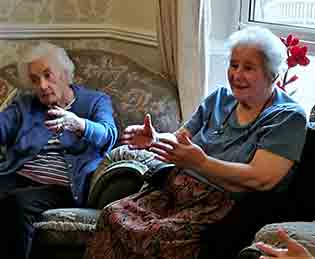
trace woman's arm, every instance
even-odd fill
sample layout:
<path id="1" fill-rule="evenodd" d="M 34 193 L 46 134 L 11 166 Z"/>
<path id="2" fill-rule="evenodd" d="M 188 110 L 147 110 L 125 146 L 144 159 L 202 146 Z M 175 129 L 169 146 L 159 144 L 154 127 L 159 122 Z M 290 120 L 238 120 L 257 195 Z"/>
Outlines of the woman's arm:
<path id="1" fill-rule="evenodd" d="M 197 168 L 197 171 L 211 182 L 215 183 L 230 191 L 234 191 L 236 192 L 258 190 L 263 191 L 272 189 L 288 172 L 291 167 L 293 166 L 294 162 L 283 157 L 265 150 L 260 149 L 255 152 L 254 157 L 249 164 L 230 162 L 216 159 L 212 157 L 206 156 Z M 212 172 L 210 174 L 206 172 Z"/>
<path id="2" fill-rule="evenodd" d="M 191 169 L 199 173 L 213 183 L 215 183 L 230 191 L 268 190 L 278 183 L 282 177 L 286 175 L 288 171 L 292 166 L 294 162 L 265 150 L 257 150 L 250 164 L 230 162 L 217 159 L 207 155 L 199 146 L 191 142 L 189 136 L 181 135 L 177 137 L 178 142 L 161 138 L 159 142 L 152 144 L 151 151 L 157 154 L 157 158 L 168 163 L 172 163 L 181 168 Z"/>
<path id="3" fill-rule="evenodd" d="M 248 163 L 242 161 L 238 162 L 230 161 L 219 159 L 207 154 L 202 148 L 195 144 L 190 140 L 190 136 L 177 137 L 177 142 L 166 139 L 161 139 L 159 143 L 154 143 L 150 150 L 156 153 L 158 159 L 168 163 L 173 163 L 180 168 L 190 169 L 198 173 L 210 181 L 232 192 L 237 192 L 259 190 L 269 190 L 279 183 L 283 177 L 287 175 L 294 162 L 298 160 L 303 147 L 306 130 L 306 119 L 304 115 L 297 112 L 285 110 L 280 110 L 273 113 L 269 122 L 262 125 L 257 131 L 255 137 L 258 141 L 252 145 L 251 158 Z M 236 147 L 235 152 L 242 152 L 243 150 Z M 242 157 L 242 154 L 235 154 L 235 157 Z M 204 141 L 208 137 L 205 134 Z M 245 152 L 243 155 L 248 156 Z"/>

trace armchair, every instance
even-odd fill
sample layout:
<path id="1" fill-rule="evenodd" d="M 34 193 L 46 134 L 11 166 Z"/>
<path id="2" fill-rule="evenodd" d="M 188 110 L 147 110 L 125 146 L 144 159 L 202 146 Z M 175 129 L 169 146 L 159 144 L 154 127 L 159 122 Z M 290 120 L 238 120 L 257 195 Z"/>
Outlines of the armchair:
<path id="1" fill-rule="evenodd" d="M 180 119 L 179 97 L 176 87 L 160 75 L 153 72 L 123 55 L 116 53 L 92 49 L 94 50 L 68 50 L 69 54 L 76 65 L 75 82 L 84 84 L 95 89 L 106 92 L 112 99 L 115 120 L 120 131 L 130 124 L 142 124 L 145 113 L 151 113 L 155 127 L 160 131 L 173 131 L 179 127 Z M 104 160 L 91 179 L 87 208 L 56 209 L 45 211 L 42 215 L 42 220 L 36 223 L 32 253 L 32 258 L 56 258 L 61 259 L 82 258 L 86 243 L 93 233 L 100 209 L 110 202 L 138 191 L 142 186 L 142 182 L 126 175 L 112 180 L 103 180 L 110 175 L 106 171 L 108 161 Z M 19 83 L 17 77 L 16 63 L 0 68 L 0 103 L 2 110 L 17 92 L 16 87 Z"/>

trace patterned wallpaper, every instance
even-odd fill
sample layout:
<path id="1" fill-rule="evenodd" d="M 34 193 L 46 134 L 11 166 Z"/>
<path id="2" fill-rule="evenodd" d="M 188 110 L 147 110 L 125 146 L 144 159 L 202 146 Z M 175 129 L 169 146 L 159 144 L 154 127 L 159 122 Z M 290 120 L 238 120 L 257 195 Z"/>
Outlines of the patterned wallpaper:
<path id="1" fill-rule="evenodd" d="M 57 39 L 53 40 L 51 39 L 46 40 L 55 44 L 63 47 L 67 49 L 100 49 L 112 51 L 123 54 L 130 57 L 135 61 L 143 65 L 149 69 L 156 72 L 161 72 L 161 67 L 160 56 L 158 50 L 154 47 L 147 46 L 134 44 L 129 42 L 125 41 L 102 39 Z M 19 57 L 23 52 L 25 48 L 31 44 L 35 44 L 39 40 L 0 40 L 0 61 L 1 67 L 17 61 Z"/>
<path id="2" fill-rule="evenodd" d="M 140 20 L 135 20 L 133 12 L 129 12 L 131 16 L 127 17 L 128 10 L 123 10 L 127 3 L 135 9 L 143 9 L 143 6 L 150 10 L 143 10 L 149 13 L 154 13 L 155 9 L 155 5 L 154 1 L 148 3 L 147 0 L 0 0 L 0 23 L 2 26 L 7 24 L 21 26 L 26 25 L 67 24 L 65 25 L 78 24 L 106 24 L 115 21 L 122 21 L 122 24 L 128 24 L 128 21 L 136 29 L 141 29 L 144 24 L 153 24 L 155 19 L 154 15 L 140 16 Z M 119 53 L 124 54 L 154 71 L 160 72 L 160 57 L 156 47 L 148 46 L 125 41 L 105 38 L 95 38 L 71 39 L 50 39 L 48 40 L 67 49 L 81 48 L 86 49 L 97 49 L 112 50 Z M 17 40 L 11 39 L 0 39 L 0 67 L 17 61 L 20 55 L 29 44 L 33 44 L 39 40 L 35 39 L 21 39 Z"/>
<path id="3" fill-rule="evenodd" d="M 0 23 L 5 24 L 19 24 L 23 23 L 32 24 L 67 24 L 78 23 L 101 24 L 108 20 L 110 12 L 111 0 L 22 0 L 0 0 Z"/>

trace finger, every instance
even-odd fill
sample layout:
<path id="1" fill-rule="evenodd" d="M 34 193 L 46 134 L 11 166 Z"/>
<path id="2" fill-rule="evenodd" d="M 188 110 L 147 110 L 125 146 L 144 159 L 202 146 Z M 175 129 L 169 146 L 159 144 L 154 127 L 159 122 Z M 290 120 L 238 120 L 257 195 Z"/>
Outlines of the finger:
<path id="1" fill-rule="evenodd" d="M 276 248 L 262 242 L 257 242 L 259 243 L 256 243 L 257 248 L 259 248 L 263 253 L 273 256 L 279 256 L 285 251 L 282 249 Z"/>
<path id="2" fill-rule="evenodd" d="M 55 125 L 51 126 L 47 126 L 47 128 L 51 131 L 55 132 L 56 133 L 61 132 L 63 130 L 62 126 L 58 125 Z"/>
<path id="3" fill-rule="evenodd" d="M 149 149 L 149 151 L 155 153 L 155 154 L 164 158 L 168 160 L 171 160 L 171 156 L 170 156 L 169 152 L 168 152 L 163 149 L 156 147 L 152 147 L 152 145 Z"/>
<path id="4" fill-rule="evenodd" d="M 152 148 L 154 148 L 162 150 L 166 153 L 171 154 L 175 153 L 174 152 L 174 147 L 163 142 L 153 142 L 151 145 Z"/>
<path id="5" fill-rule="evenodd" d="M 290 252 L 291 253 L 302 253 L 304 250 L 303 246 L 298 242 L 294 239 L 290 238 L 288 234 L 285 229 L 281 228 L 279 228 L 277 233 L 278 235 L 278 239 L 282 242 L 287 244 L 288 249 Z"/>
<path id="6" fill-rule="evenodd" d="M 285 243 L 289 241 L 290 239 L 289 235 L 288 234 L 285 229 L 280 227 L 281 228 L 278 228 L 277 232 L 278 238 L 279 240 Z"/>
<path id="7" fill-rule="evenodd" d="M 144 118 L 144 125 L 147 127 L 152 127 L 151 115 L 150 114 L 146 114 Z"/>
<path id="8" fill-rule="evenodd" d="M 47 111 L 47 112 L 49 116 L 61 117 L 62 116 L 66 113 L 65 112 L 64 110 L 59 110 L 54 108 Z"/>
<path id="9" fill-rule="evenodd" d="M 60 107 L 61 106 L 54 105 L 53 108 L 54 109 L 61 111 L 65 111 L 66 110 Z"/>
<path id="10" fill-rule="evenodd" d="M 152 123 L 151 116 L 150 114 L 146 114 L 144 118 L 144 131 L 146 135 L 152 135 L 152 134 L 154 130 Z"/>
<path id="11" fill-rule="evenodd" d="M 160 145 L 162 142 L 165 147 L 165 144 L 172 147 L 172 149 L 175 149 L 178 145 L 179 144 L 174 141 L 166 138 L 160 138 L 159 137 L 158 142 L 155 143 L 159 144 L 160 141 Z"/>
<path id="12" fill-rule="evenodd" d="M 127 144 L 129 149 L 133 150 L 138 149 L 144 149 L 147 147 L 144 145 L 140 145 L 136 144 L 124 143 Z"/>
<path id="13" fill-rule="evenodd" d="M 59 117 L 59 118 L 51 120 L 46 120 L 45 123 L 46 126 L 61 125 L 63 125 L 64 121 L 64 118 L 63 117 Z"/>
<path id="14" fill-rule="evenodd" d="M 120 138 L 120 141 L 126 141 L 131 140 L 134 136 L 134 134 L 124 133 L 126 134 L 122 134 Z"/>
<path id="15" fill-rule="evenodd" d="M 187 135 L 181 135 L 178 137 L 178 141 L 180 144 L 189 145 L 193 144 L 190 139 Z"/>
<path id="16" fill-rule="evenodd" d="M 162 156 L 156 155 L 155 154 L 154 159 L 167 163 L 169 163 L 169 164 L 173 162 L 169 160 Z"/>
<path id="17" fill-rule="evenodd" d="M 139 131 L 141 131 L 141 127 L 143 126 L 137 125 L 131 125 L 133 126 L 128 126 L 123 132 L 123 134 L 127 134 L 134 133 L 134 134 L 138 132 Z"/>

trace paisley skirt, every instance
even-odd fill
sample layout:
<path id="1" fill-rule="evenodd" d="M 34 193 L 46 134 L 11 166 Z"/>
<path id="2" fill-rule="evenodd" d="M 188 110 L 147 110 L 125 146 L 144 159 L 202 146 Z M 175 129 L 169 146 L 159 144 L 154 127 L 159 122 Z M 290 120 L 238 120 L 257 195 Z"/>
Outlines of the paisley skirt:
<path id="1" fill-rule="evenodd" d="M 230 199 L 229 194 L 218 190 L 196 180 L 178 169 L 174 169 L 168 176 L 165 184 L 163 188 L 159 190 L 149 190 L 138 193 L 112 203 L 103 209 L 102 213 L 99 220 L 94 238 L 90 240 L 85 256 L 86 259 L 140 259 L 144 258 L 157 259 L 190 259 L 197 258 L 200 250 L 200 233 L 204 229 L 205 225 L 213 223 L 221 219 L 230 211 L 234 204 L 233 200 Z"/>

